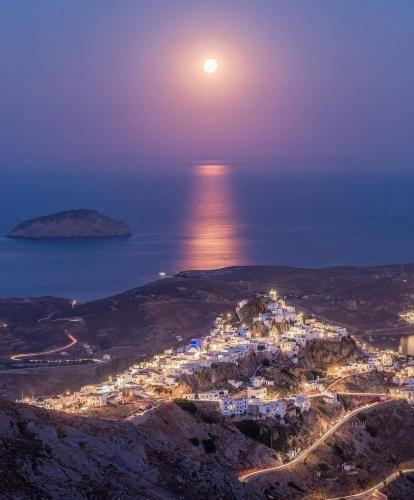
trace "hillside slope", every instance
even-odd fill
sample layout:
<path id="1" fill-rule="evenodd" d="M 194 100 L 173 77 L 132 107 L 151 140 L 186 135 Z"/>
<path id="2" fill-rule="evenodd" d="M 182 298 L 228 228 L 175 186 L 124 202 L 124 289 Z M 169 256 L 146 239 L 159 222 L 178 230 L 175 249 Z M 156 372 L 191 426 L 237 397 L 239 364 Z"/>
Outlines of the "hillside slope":
<path id="1" fill-rule="evenodd" d="M 0 458 L 0 499 L 26 500 L 38 498 L 75 500 L 86 499 L 194 499 L 201 495 L 213 499 L 260 499 L 262 495 L 240 483 L 230 470 L 231 466 L 236 466 L 239 454 L 249 455 L 249 447 L 242 434 L 232 454 L 228 450 L 223 460 L 220 453 L 206 453 L 202 445 L 195 447 L 187 438 L 199 434 L 200 440 L 208 436 L 208 426 L 191 422 L 192 418 L 174 405 L 160 412 L 153 421 L 142 427 L 125 422 L 89 419 L 62 415 L 0 401 L 0 440 L 2 451 Z M 252 458 L 266 463 L 267 448 L 254 444 L 252 449 L 263 450 L 252 454 Z M 223 429 L 220 436 L 223 450 L 225 443 L 230 444 L 234 434 Z"/>

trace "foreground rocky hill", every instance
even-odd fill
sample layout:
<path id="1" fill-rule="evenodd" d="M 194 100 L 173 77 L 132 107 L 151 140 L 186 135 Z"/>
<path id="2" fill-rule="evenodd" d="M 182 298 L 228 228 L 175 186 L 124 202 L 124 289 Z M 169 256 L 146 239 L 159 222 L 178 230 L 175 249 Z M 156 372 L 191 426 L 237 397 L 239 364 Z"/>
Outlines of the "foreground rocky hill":
<path id="1" fill-rule="evenodd" d="M 82 209 L 76 209 L 52 214 L 27 220 L 19 224 L 11 231 L 7 235 L 7 237 L 14 238 L 39 239 L 40 238 L 75 238 L 129 236 L 131 235 L 131 231 L 127 224 L 121 221 L 115 220 L 94 210 Z"/>
<path id="2" fill-rule="evenodd" d="M 263 496 L 249 487 L 240 483 L 230 469 L 238 467 L 247 460 L 255 460 L 263 464 L 273 463 L 270 454 L 264 446 L 251 442 L 236 430 L 230 430 L 197 422 L 174 404 L 160 410 L 153 420 L 139 426 L 126 422 L 89 419 L 52 413 L 31 407 L 20 406 L 0 400 L 0 441 L 2 452 L 0 458 L 0 498 L 13 500 L 40 499 L 177 499 L 192 499 L 202 496 L 214 499 L 259 499 Z M 213 449 L 202 442 L 214 443 Z"/>
<path id="3" fill-rule="evenodd" d="M 326 431 L 344 410 L 321 401 L 316 402 L 313 409 L 300 418 L 290 418 L 282 426 L 273 419 L 259 421 L 261 436 L 251 437 L 242 422 L 213 418 L 201 406 L 195 413 L 182 410 L 173 402 L 145 415 L 128 421 L 60 414 L 0 400 L 0 499 L 50 499 L 190 499 L 201 497 L 216 499 L 308 498 L 316 500 L 360 491 L 376 483 L 403 464 L 408 465 L 414 453 L 411 437 L 413 430 L 413 409 L 401 401 L 389 402 L 349 421 L 304 461 L 284 470 L 268 473 L 243 484 L 236 478 L 240 472 L 279 464 L 286 445 L 303 448 L 313 442 L 317 436 Z M 390 490 L 396 500 L 410 498 L 400 493 L 410 491 L 409 479 L 400 479 Z M 271 432 L 273 436 L 273 450 L 262 444 Z M 342 467 L 349 463 L 351 470 Z"/>

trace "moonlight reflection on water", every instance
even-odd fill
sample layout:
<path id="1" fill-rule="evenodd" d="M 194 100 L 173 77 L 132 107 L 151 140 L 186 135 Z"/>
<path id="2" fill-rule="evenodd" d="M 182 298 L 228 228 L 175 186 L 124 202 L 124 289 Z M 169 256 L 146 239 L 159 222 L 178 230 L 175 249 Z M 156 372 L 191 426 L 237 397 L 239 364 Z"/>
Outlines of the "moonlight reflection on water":
<path id="1" fill-rule="evenodd" d="M 177 267 L 181 269 L 210 269 L 245 263 L 245 244 L 240 235 L 241 226 L 236 198 L 232 190 L 231 169 L 228 165 L 220 164 L 205 164 L 195 166 L 193 170 L 193 187 L 189 201 L 184 229 L 185 236 L 182 254 L 182 260 Z"/>

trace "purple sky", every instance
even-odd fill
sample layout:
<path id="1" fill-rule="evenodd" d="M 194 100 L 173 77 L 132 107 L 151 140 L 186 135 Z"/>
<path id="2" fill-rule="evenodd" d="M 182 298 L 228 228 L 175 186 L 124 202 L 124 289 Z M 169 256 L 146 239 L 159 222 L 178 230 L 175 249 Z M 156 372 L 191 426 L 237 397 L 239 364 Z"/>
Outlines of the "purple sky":
<path id="1" fill-rule="evenodd" d="M 111 168 L 128 169 L 157 164 L 174 165 L 214 159 L 272 169 L 414 170 L 414 2 L 410 0 L 219 1 L 53 0 L 1 0 L 0 12 L 0 168 Z M 220 70 L 213 78 L 202 73 L 199 63 L 207 55 L 219 58 Z"/>

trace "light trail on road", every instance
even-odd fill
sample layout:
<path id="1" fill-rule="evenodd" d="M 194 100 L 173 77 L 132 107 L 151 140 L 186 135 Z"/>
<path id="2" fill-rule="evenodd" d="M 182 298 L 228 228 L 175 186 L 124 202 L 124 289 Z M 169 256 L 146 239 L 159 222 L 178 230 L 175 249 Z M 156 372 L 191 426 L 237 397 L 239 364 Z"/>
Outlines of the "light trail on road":
<path id="1" fill-rule="evenodd" d="M 375 397 L 389 397 L 389 394 L 385 393 L 365 392 L 336 392 L 338 395 L 347 396 L 353 396 L 360 397 L 364 396 Z"/>
<path id="2" fill-rule="evenodd" d="M 302 461 L 313 451 L 318 447 L 340 427 L 350 419 L 361 412 L 370 410 L 376 407 L 394 401 L 391 399 L 386 401 L 367 404 L 353 410 L 345 415 L 323 435 L 291 461 L 277 466 L 267 467 L 241 475 L 238 479 L 242 482 L 246 482 L 254 477 L 271 472 L 283 470 L 288 468 Z"/>
<path id="3" fill-rule="evenodd" d="M 43 352 L 25 353 L 20 353 L 11 355 L 9 359 L 15 361 L 17 361 L 22 358 L 42 356 L 42 355 L 51 354 L 58 352 L 63 351 L 70 348 L 78 342 L 78 339 L 71 334 L 67 333 L 66 334 L 69 339 L 71 339 L 69 343 L 61 347 L 44 351 Z"/>
<path id="4" fill-rule="evenodd" d="M 336 500 L 357 499 L 363 497 L 367 495 L 383 488 L 391 483 L 403 475 L 407 473 L 414 472 L 414 468 L 409 468 L 407 469 L 402 469 L 394 472 L 390 474 L 387 478 L 368 489 L 362 492 L 345 496 L 336 497 L 327 499 L 328 500 Z"/>
<path id="5" fill-rule="evenodd" d="M 58 318 L 51 321 L 55 322 L 60 321 L 65 321 L 74 322 L 83 323 L 84 321 L 85 320 L 81 317 L 73 317 L 71 318 L 65 317 L 61 318 Z"/>
<path id="6" fill-rule="evenodd" d="M 376 397 L 389 397 L 389 394 L 385 393 L 365 392 L 343 392 L 335 391 L 336 394 L 342 396 L 352 396 L 359 397 L 357 396 L 363 397 L 361 396 Z M 322 393 L 312 394 L 306 394 L 307 397 L 311 399 L 313 398 L 324 397 L 328 397 L 332 395 L 332 393 L 326 392 Z"/>

